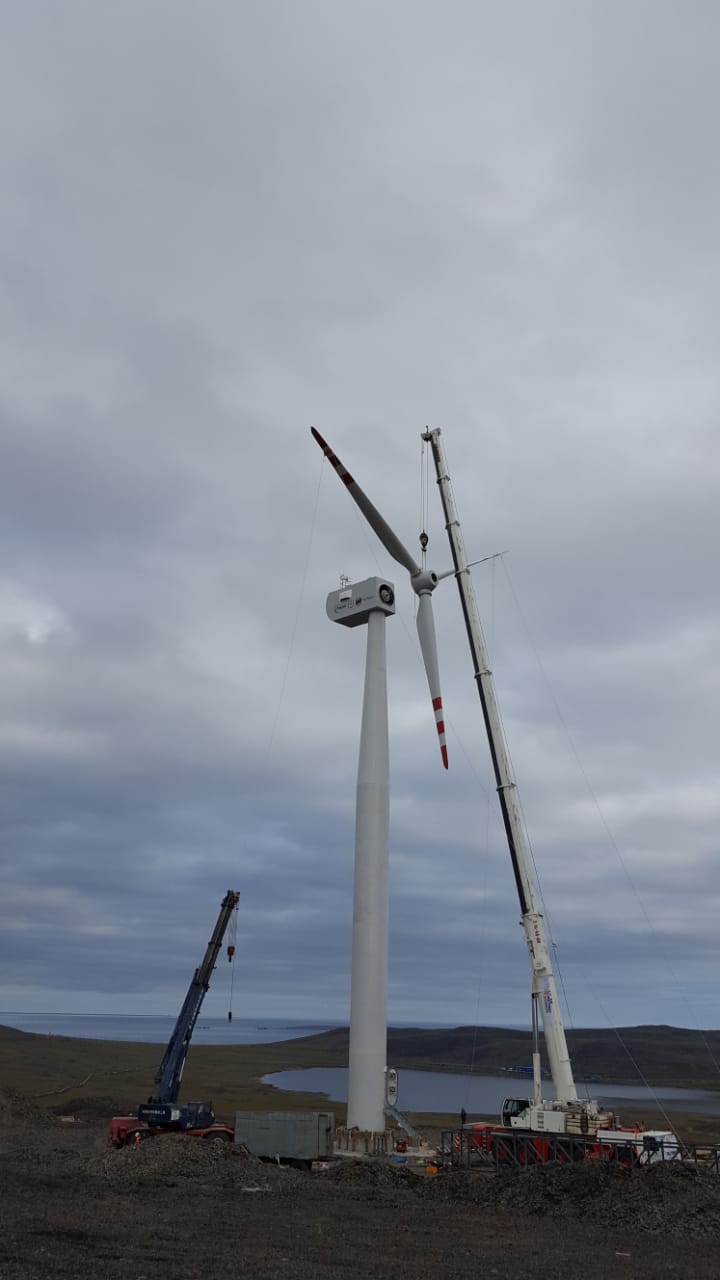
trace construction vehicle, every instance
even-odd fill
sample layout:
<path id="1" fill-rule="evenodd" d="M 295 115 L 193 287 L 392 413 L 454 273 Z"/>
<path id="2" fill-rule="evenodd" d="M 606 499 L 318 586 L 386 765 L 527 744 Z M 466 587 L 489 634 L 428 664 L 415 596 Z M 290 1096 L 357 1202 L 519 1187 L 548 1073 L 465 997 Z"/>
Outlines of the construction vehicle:
<path id="1" fill-rule="evenodd" d="M 231 940 L 227 947 L 228 961 L 233 962 L 239 893 L 229 889 L 222 902 L 218 918 L 201 964 L 195 972 L 155 1079 L 153 1093 L 145 1104 L 140 1105 L 135 1115 L 113 1117 L 110 1123 L 110 1143 L 116 1148 L 170 1132 L 201 1138 L 233 1141 L 234 1129 L 216 1122 L 212 1104 L 204 1102 L 179 1103 L 178 1099 L 184 1066 L 193 1032 L 225 934 L 232 918 Z"/>
<path id="2" fill-rule="evenodd" d="M 422 433 L 423 442 L 430 444 L 453 563 L 452 573 L 456 579 L 486 731 L 506 837 L 520 904 L 521 922 L 529 953 L 532 981 L 531 989 L 533 1098 L 507 1098 L 503 1105 L 500 1126 L 472 1126 L 478 1141 L 493 1145 L 492 1132 L 555 1135 L 575 1135 L 585 1143 L 596 1134 L 605 1146 L 626 1145 L 639 1130 L 624 1130 L 612 1113 L 602 1110 L 596 1100 L 578 1098 L 552 969 L 543 916 L 539 910 L 528 842 L 495 693 L 493 678 L 474 594 L 470 572 L 438 428 Z M 540 1018 L 555 1098 L 543 1098 L 539 1029 Z M 646 1136 L 654 1142 L 677 1150 L 677 1140 L 671 1132 L 654 1131 Z M 424 558 L 427 535 L 423 532 L 420 539 Z"/>
<path id="3" fill-rule="evenodd" d="M 668 1131 L 645 1129 L 641 1126 L 623 1126 L 612 1116 L 612 1127 L 599 1125 L 594 1134 L 582 1137 L 570 1134 L 545 1133 L 514 1128 L 508 1123 L 498 1125 L 484 1122 L 465 1124 L 461 1130 L 443 1134 L 442 1149 L 444 1159 L 452 1167 L 471 1167 L 477 1165 L 507 1165 L 519 1167 L 541 1163 L 565 1164 L 586 1160 L 612 1162 L 628 1167 L 638 1167 L 656 1163 L 683 1160 L 684 1152 L 674 1134 Z M 510 1120 L 506 1103 L 503 1109 L 503 1120 Z"/>

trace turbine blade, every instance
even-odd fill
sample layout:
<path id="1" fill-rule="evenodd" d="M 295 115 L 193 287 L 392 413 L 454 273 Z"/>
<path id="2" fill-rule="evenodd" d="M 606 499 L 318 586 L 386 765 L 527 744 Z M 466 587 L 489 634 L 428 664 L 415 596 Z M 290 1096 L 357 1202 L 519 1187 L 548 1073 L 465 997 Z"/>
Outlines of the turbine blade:
<path id="1" fill-rule="evenodd" d="M 354 501 L 393 559 L 399 563 L 414 577 L 421 572 L 420 567 L 403 544 L 344 466 L 340 460 L 316 429 L 311 427 L 312 435 L 347 488 Z"/>
<path id="2" fill-rule="evenodd" d="M 439 675 L 436 640 L 431 594 L 423 593 L 419 598 L 417 617 L 417 629 L 431 695 L 443 765 L 448 769 L 448 759 Z"/>

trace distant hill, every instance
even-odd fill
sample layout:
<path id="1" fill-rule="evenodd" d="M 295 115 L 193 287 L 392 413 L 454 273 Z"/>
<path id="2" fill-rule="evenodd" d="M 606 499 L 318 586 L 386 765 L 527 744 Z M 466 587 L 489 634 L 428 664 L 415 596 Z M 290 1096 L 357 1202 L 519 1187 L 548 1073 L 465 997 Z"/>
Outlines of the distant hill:
<path id="1" fill-rule="evenodd" d="M 584 1079 L 609 1083 L 648 1083 L 712 1089 L 720 1088 L 720 1031 L 700 1031 L 661 1025 L 604 1029 L 581 1029 L 567 1032 L 567 1037 L 575 1077 L 579 1082 Z M 500 1074 L 528 1066 L 531 1062 L 531 1034 L 527 1031 L 487 1027 L 464 1026 L 453 1029 L 390 1028 L 388 1034 L 388 1061 L 397 1067 L 484 1074 Z M 329 1055 L 335 1061 L 346 1060 L 348 1031 L 344 1028 L 303 1039 L 303 1046 L 316 1045 L 325 1060 Z M 545 1045 L 541 1036 L 541 1053 Z"/>
<path id="2" fill-rule="evenodd" d="M 612 1029 L 579 1029 L 566 1033 L 575 1079 L 625 1083 L 645 1081 L 657 1084 L 678 1084 L 683 1086 L 720 1088 L 720 1031 L 692 1031 L 668 1026 L 643 1026 Z M 389 1056 L 422 1056 L 427 1067 L 434 1058 L 438 1067 L 471 1070 L 487 1073 L 525 1066 L 531 1062 L 531 1037 L 529 1032 L 483 1027 L 459 1027 L 450 1032 L 391 1030 L 389 1037 Z M 544 1041 L 541 1035 L 541 1053 L 545 1064 Z"/>
<path id="3" fill-rule="evenodd" d="M 662 1025 L 569 1031 L 567 1037 L 576 1081 L 661 1085 L 703 1089 L 720 1089 L 720 1031 L 699 1031 Z M 100 1079 L 127 1086 L 128 1097 L 142 1097 L 156 1069 L 161 1046 L 131 1042 L 116 1043 L 28 1033 L 0 1026 L 0 1080 L 35 1094 L 88 1077 L 95 1089 Z M 532 1064 L 531 1032 L 489 1027 L 462 1026 L 452 1029 L 390 1028 L 388 1032 L 388 1062 L 400 1068 L 491 1075 L 520 1073 Z M 189 1056 L 185 1084 L 187 1089 L 197 1070 L 198 1081 L 227 1078 L 229 1090 L 241 1079 L 252 1080 L 270 1072 L 294 1067 L 347 1065 L 348 1055 L 348 1028 L 338 1028 L 325 1033 L 268 1044 L 225 1046 L 193 1045 Z"/>

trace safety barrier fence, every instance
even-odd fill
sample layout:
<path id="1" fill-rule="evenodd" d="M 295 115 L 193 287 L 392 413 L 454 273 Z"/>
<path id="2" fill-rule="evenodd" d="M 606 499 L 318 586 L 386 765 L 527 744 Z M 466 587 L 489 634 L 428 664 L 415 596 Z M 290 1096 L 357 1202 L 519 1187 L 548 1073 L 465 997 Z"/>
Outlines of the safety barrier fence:
<path id="1" fill-rule="evenodd" d="M 571 1164 L 587 1160 L 614 1162 L 632 1169 L 661 1163 L 692 1165 L 720 1173 L 720 1148 L 703 1144 L 691 1144 L 660 1140 L 642 1133 L 628 1134 L 628 1141 L 603 1141 L 602 1135 L 584 1138 L 564 1135 L 515 1133 L 492 1130 L 479 1131 L 463 1130 L 444 1130 L 441 1135 L 440 1158 L 444 1169 L 496 1169 L 500 1167 L 530 1168 L 539 1164 Z"/>

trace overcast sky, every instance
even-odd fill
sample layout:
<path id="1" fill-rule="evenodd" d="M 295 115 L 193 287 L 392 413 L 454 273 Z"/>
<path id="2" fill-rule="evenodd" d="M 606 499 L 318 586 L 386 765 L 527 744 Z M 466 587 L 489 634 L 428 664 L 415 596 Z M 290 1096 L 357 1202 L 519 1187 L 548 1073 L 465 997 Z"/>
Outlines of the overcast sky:
<path id="1" fill-rule="evenodd" d="M 329 624 L 324 599 L 340 578 L 385 574 L 398 585 L 399 615 L 387 625 L 392 768 L 389 1019 L 514 1024 L 529 1020 L 529 968 L 455 586 L 450 578 L 434 597 L 451 764 L 442 772 L 405 575 L 380 548 L 308 433 L 314 422 L 406 543 L 416 549 L 421 517 L 421 430 L 440 425 L 470 559 L 506 552 L 473 573 L 571 1025 L 667 1023 L 718 1028 L 720 606 L 718 602 L 720 226 L 718 9 L 712 1 L 388 0 L 270 0 L 266 5 L 182 0 L 6 0 L 0 20 L 0 1007 L 6 1010 L 176 1013 L 228 887 L 240 889 L 235 1016 L 348 1018 L 354 802 L 365 635 Z M 428 564 L 440 572 L 451 563 L 434 484 L 430 488 Z M 205 1012 L 225 1012 L 228 973 L 219 969 Z"/>

